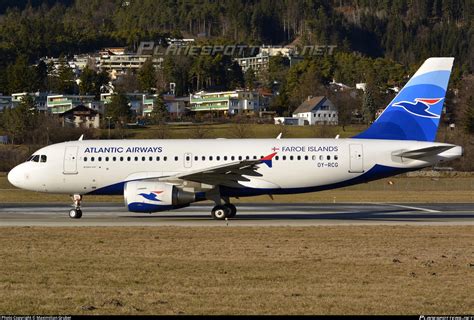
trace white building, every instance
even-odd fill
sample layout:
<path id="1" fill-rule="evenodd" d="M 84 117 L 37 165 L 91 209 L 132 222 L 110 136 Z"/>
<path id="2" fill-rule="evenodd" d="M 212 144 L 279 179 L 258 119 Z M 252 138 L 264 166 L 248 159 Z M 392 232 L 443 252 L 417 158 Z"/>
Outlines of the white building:
<path id="1" fill-rule="evenodd" d="M 266 53 L 260 53 L 255 56 L 251 57 L 234 58 L 234 62 L 235 60 L 239 65 L 244 73 L 251 68 L 257 76 L 261 71 L 268 69 L 269 61 L 270 56 Z"/>
<path id="2" fill-rule="evenodd" d="M 305 101 L 294 111 L 293 116 L 295 118 L 303 119 L 303 123 L 307 125 L 325 124 L 334 125 L 338 125 L 338 113 L 337 109 L 330 100 L 323 96 L 313 97 L 309 96 L 307 100 Z"/>
<path id="3" fill-rule="evenodd" d="M 158 57 L 153 57 L 150 55 L 126 54 L 121 54 L 119 55 L 110 55 L 106 56 L 102 55 L 99 60 L 99 68 L 102 70 L 106 70 L 110 75 L 112 80 L 114 80 L 118 77 L 127 73 L 127 71 L 131 71 L 132 73 L 136 73 L 143 65 L 148 59 L 152 59 L 155 68 L 160 68 L 164 58 Z"/>
<path id="4" fill-rule="evenodd" d="M 197 112 L 223 111 L 226 114 L 236 115 L 237 114 L 258 112 L 260 106 L 259 99 L 259 95 L 257 91 L 237 90 L 232 91 L 218 92 L 199 92 L 190 96 L 190 110 Z"/>
<path id="5" fill-rule="evenodd" d="M 101 101 L 97 101 L 93 95 L 47 95 L 46 107 L 49 113 L 54 114 L 58 114 L 63 113 L 76 107 L 82 105 L 97 112 L 102 113 L 103 111 L 103 104 Z"/>

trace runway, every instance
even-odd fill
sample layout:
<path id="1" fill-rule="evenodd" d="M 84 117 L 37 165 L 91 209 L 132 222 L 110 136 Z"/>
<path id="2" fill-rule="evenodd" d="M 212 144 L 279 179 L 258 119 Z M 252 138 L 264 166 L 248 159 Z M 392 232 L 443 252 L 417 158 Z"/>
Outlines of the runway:
<path id="1" fill-rule="evenodd" d="M 345 225 L 474 225 L 474 203 L 455 204 L 400 204 L 378 203 L 330 203 L 324 204 L 318 203 L 304 204 L 270 203 L 237 204 L 238 213 L 236 218 L 225 221 L 213 220 L 210 215 L 212 205 L 195 205 L 175 211 L 150 214 L 139 214 L 128 212 L 122 204 L 116 203 L 90 203 L 83 206 L 83 217 L 77 220 L 68 218 L 69 205 L 63 204 L 17 204 L 0 204 L 0 226 L 36 226 L 59 227 L 92 226 L 184 226 L 188 227 L 201 226 L 207 227 L 216 226 L 294 226 Z"/>

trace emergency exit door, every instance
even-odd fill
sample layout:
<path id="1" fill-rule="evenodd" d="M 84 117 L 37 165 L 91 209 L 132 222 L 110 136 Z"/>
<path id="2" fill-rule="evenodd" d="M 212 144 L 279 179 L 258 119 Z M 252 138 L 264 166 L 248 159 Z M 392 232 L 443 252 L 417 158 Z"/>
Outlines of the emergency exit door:
<path id="1" fill-rule="evenodd" d="M 192 154 L 190 153 L 185 153 L 184 156 L 184 167 L 187 168 L 191 168 L 192 166 Z"/>

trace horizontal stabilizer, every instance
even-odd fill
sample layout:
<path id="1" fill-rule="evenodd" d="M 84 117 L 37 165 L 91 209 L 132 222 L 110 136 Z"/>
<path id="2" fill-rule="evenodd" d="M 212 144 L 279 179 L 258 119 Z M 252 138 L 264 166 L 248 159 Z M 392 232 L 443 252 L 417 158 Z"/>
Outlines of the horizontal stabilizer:
<path id="1" fill-rule="evenodd" d="M 441 153 L 454 147 L 455 146 L 432 146 L 434 147 L 429 147 L 420 149 L 407 151 L 403 151 L 392 155 L 411 159 L 420 159 L 428 157 L 437 155 Z"/>

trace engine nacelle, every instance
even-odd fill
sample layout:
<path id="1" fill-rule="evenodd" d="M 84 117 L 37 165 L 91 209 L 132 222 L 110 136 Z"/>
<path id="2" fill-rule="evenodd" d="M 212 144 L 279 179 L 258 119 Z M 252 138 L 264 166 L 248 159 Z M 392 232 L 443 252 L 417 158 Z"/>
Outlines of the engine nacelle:
<path id="1" fill-rule="evenodd" d="M 161 182 L 145 181 L 132 181 L 126 183 L 124 189 L 124 195 L 125 203 L 129 211 L 147 213 L 163 211 L 181 208 L 186 206 L 195 201 L 195 193 L 184 191 L 171 184 Z"/>

